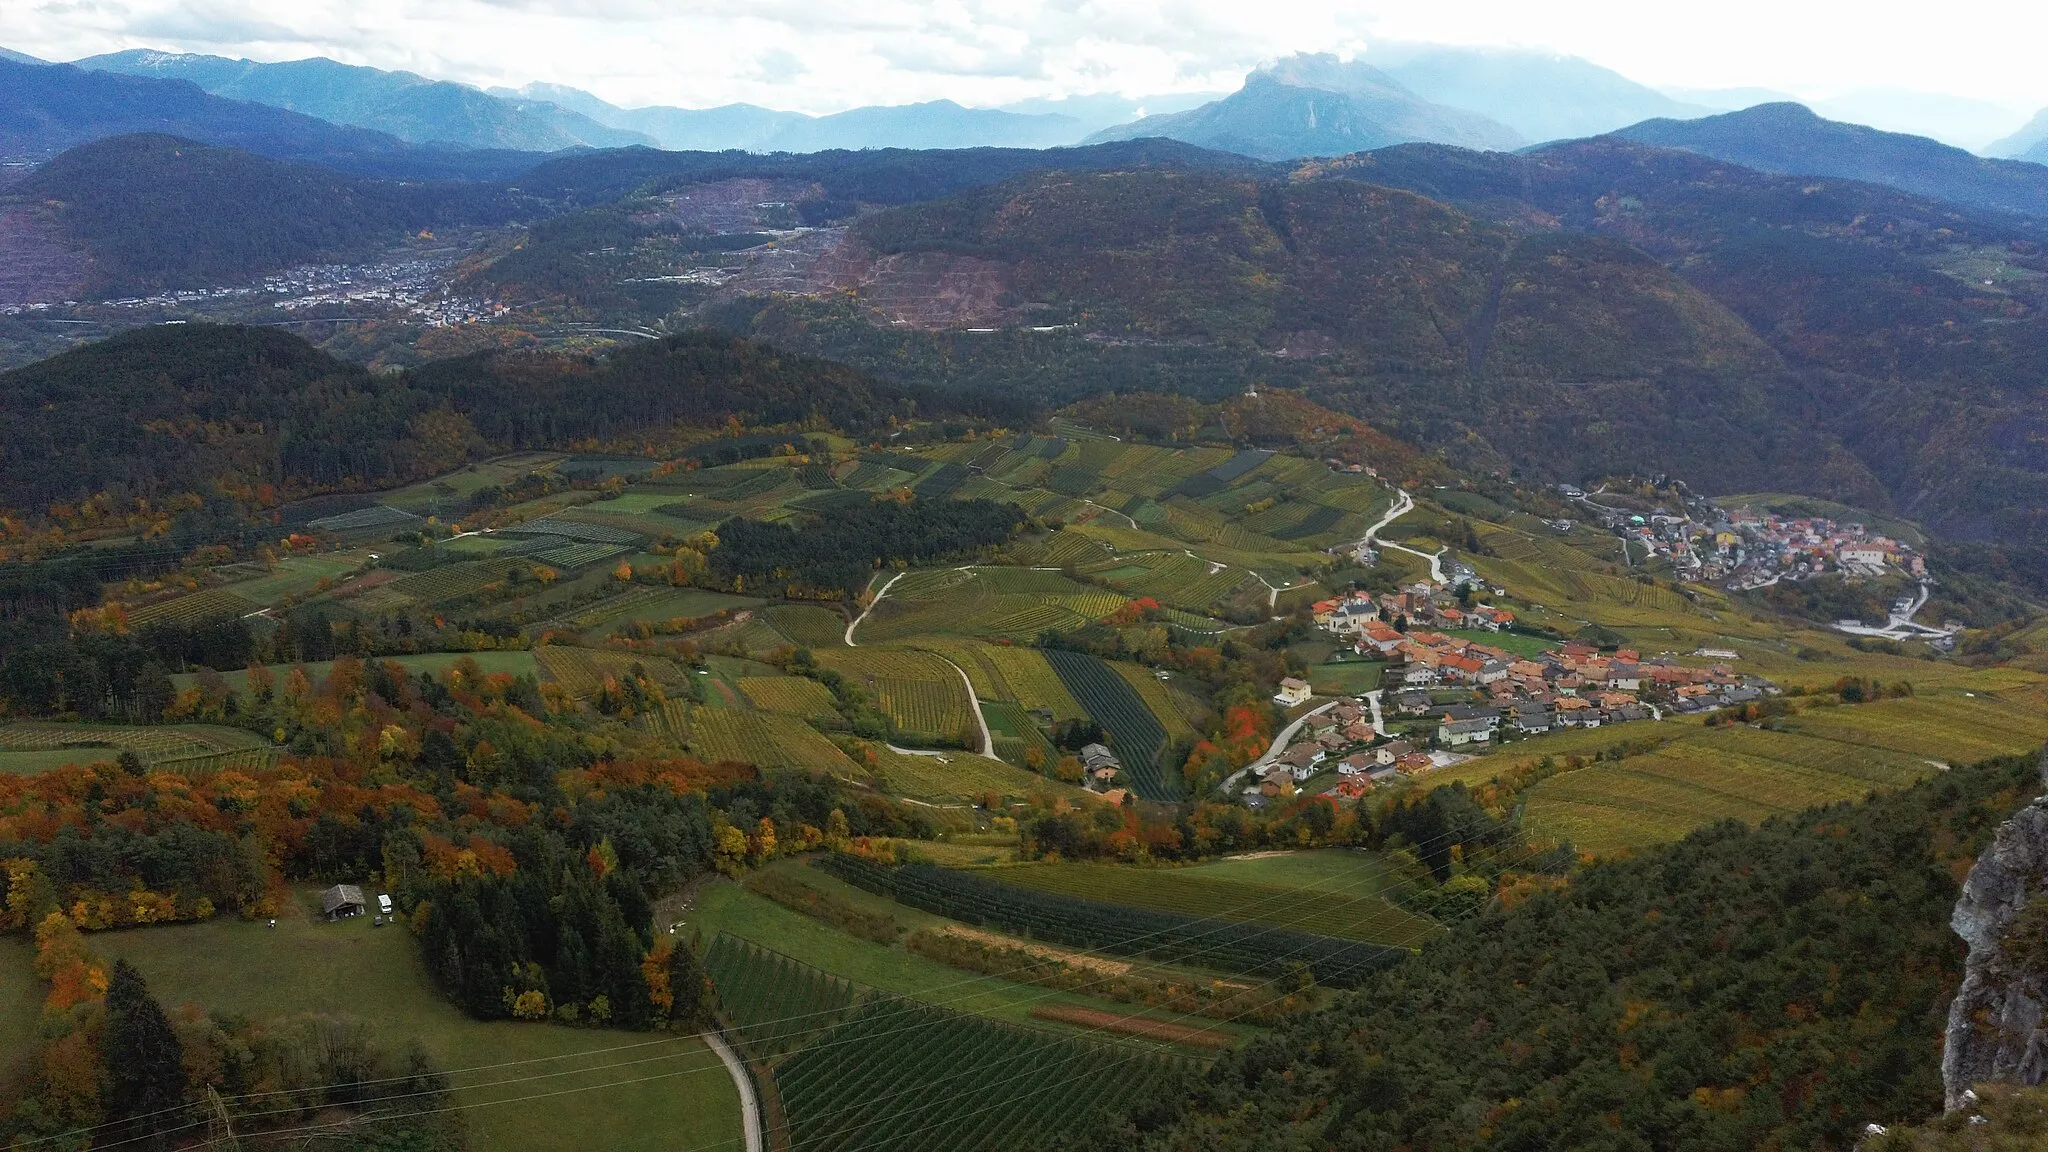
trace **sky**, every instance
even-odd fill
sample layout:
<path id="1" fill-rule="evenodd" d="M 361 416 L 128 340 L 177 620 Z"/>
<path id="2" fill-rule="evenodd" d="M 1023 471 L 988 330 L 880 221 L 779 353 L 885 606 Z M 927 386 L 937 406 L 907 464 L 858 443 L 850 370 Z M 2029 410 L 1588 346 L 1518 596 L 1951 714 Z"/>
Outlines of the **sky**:
<path id="1" fill-rule="evenodd" d="M 1392 40 L 1547 49 L 1581 56 L 1654 86 L 1704 88 L 1762 86 L 1812 99 L 1881 86 L 1968 96 L 2026 111 L 2048 105 L 2048 69 L 2039 65 L 2040 44 L 2048 41 L 2048 5 L 2034 0 L 1944 0 L 1934 21 L 1924 0 L 1728 0 L 1662 5 L 1599 0 L 712 0 L 184 0 L 0 0 L 0 45 L 55 61 L 128 48 L 154 48 L 281 61 L 314 55 L 487 86 L 540 81 L 578 86 L 621 105 L 713 106 L 738 100 L 811 113 L 943 98 L 986 107 L 1026 98 L 1098 93 L 1132 95 L 1233 90 L 1256 64 L 1300 50 L 1369 57 L 1373 43 Z"/>

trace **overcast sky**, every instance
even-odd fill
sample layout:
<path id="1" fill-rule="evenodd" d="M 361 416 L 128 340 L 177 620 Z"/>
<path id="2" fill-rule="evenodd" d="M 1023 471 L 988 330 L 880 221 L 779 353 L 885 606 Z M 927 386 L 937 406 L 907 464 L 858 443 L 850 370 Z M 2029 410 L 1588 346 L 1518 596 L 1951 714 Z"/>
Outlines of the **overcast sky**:
<path id="1" fill-rule="evenodd" d="M 702 106 L 741 101 L 811 112 L 943 98 L 985 106 L 1028 97 L 1110 92 L 1132 95 L 1232 89 L 1257 62 L 1299 50 L 1361 54 L 1385 39 L 1542 48 L 1577 54 L 1655 86 L 1766 86 L 1811 99 L 1879 85 L 1973 96 L 2028 110 L 2048 104 L 2048 71 L 2039 60 L 2048 36 L 2048 5 L 2036 0 L 1735 0 L 1669 5 L 1587 0 L 929 0 L 224 0 L 0 0 L 0 44 L 55 61 L 138 46 L 284 61 L 314 54 L 488 86 L 537 80 L 576 85 L 618 103 Z"/>

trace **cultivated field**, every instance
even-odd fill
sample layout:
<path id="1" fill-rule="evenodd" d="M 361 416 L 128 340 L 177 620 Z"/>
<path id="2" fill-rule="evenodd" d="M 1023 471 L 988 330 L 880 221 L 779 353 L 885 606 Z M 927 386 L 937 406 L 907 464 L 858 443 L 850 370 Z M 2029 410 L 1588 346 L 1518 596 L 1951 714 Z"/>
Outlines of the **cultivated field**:
<path id="1" fill-rule="evenodd" d="M 364 918 L 329 925 L 317 918 L 317 896 L 303 891 L 275 928 L 233 919 L 96 933 L 87 942 L 108 959 L 125 958 L 138 966 L 166 1006 L 191 1003 L 259 1018 L 317 1011 L 357 1016 L 392 1046 L 416 1036 L 447 1071 L 478 1146 L 543 1152 L 572 1147 L 659 1151 L 677 1147 L 740 1146 L 738 1095 L 720 1062 L 693 1036 L 470 1020 L 432 989 L 405 930 L 373 928 Z M 560 1092 L 539 1109 L 523 1099 L 538 1091 Z"/>

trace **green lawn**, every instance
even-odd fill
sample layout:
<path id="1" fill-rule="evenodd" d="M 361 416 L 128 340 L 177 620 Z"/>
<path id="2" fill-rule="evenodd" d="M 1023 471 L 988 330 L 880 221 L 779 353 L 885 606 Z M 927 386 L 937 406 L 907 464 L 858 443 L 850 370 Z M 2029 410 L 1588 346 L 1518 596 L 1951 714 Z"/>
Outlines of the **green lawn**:
<path id="1" fill-rule="evenodd" d="M 612 621 L 609 626 L 615 630 L 629 624 L 642 621 L 657 622 L 679 617 L 693 618 L 707 616 L 722 610 L 754 607 L 765 603 L 762 599 L 699 589 L 678 589 L 674 593 L 643 603 Z"/>
<path id="2" fill-rule="evenodd" d="M 89 943 L 107 959 L 125 958 L 141 969 L 158 998 L 170 1006 L 188 1002 L 258 1017 L 313 1011 L 352 1014 L 365 1020 L 388 1042 L 417 1036 L 453 1077 L 477 1147 L 523 1150 L 707 1149 L 739 1147 L 740 1121 L 737 1093 L 721 1064 L 696 1037 L 471 1020 L 434 992 L 408 932 L 400 928 L 374 928 L 364 918 L 328 925 L 312 914 L 311 893 L 301 892 L 301 904 L 274 929 L 233 919 L 94 934 Z M 544 1093 L 560 1093 L 540 1102 L 512 1102 Z M 10 1017 L 0 1014 L 0 1029 L 13 1026 Z"/>
<path id="3" fill-rule="evenodd" d="M 306 556 L 288 556 L 279 560 L 274 571 L 251 580 L 231 585 L 226 589 L 257 604 L 269 605 L 286 596 L 301 596 L 315 589 L 322 579 L 330 579 L 337 583 L 366 564 L 369 559 L 368 550 L 358 549 L 348 552 Z"/>
<path id="4" fill-rule="evenodd" d="M 706 940 L 721 931 L 753 942 L 855 982 L 948 1008 L 1022 1025 L 1062 1031 L 1066 1028 L 1029 1017 L 1032 1006 L 1066 1004 L 1124 1015 L 1142 1011 L 1114 1001 L 1016 983 L 957 970 L 896 946 L 887 946 L 849 935 L 722 880 L 704 886 L 683 919 L 684 931 L 701 930 Z M 870 895 L 852 896 L 853 889 L 794 862 L 783 867 L 799 867 L 806 884 L 871 911 L 886 910 L 908 929 L 947 921 Z M 1187 1022 L 1232 1032 L 1253 1031 L 1223 1022 L 1197 1018 Z"/>
<path id="5" fill-rule="evenodd" d="M 1386 861 L 1376 853 L 1350 849 L 1328 849 L 1291 852 L 1250 854 L 1211 861 L 1186 870 L 1198 877 L 1235 880 L 1279 888 L 1308 889 L 1357 895 L 1382 892 L 1391 885 Z"/>
<path id="6" fill-rule="evenodd" d="M 1517 656 L 1533 658 L 1556 647 L 1556 642 L 1536 636 L 1510 632 L 1494 632 L 1481 629 L 1447 631 L 1444 635 L 1461 638 L 1477 643 L 1499 648 Z"/>
<path id="7" fill-rule="evenodd" d="M 1387 666 L 1383 661 L 1350 660 L 1336 663 L 1323 664 L 1310 668 L 1309 679 L 1313 689 L 1319 695 L 1358 695 L 1380 688 L 1382 670 Z"/>
<path id="8" fill-rule="evenodd" d="M 119 749 L 109 747 L 18 751 L 0 751 L 0 774 L 32 775 L 48 771 L 71 764 L 86 764 L 114 760 L 119 754 Z"/>
<path id="9" fill-rule="evenodd" d="M 45 989 L 32 970 L 33 948 L 25 935 L 0 936 L 0 1088 L 6 1085 L 16 1056 L 29 1050 L 38 1032 Z"/>

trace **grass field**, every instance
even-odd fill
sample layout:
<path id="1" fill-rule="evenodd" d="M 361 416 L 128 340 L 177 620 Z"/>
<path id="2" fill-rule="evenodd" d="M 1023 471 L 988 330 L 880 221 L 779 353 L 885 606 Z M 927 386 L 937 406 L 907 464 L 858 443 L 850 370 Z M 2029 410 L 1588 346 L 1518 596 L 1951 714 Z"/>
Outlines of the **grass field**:
<path id="1" fill-rule="evenodd" d="M 39 1032 L 42 1002 L 47 991 L 32 971 L 33 947 L 25 935 L 0 936 L 0 1085 L 10 1081 L 15 1058 L 29 1050 Z"/>
<path id="2" fill-rule="evenodd" d="M 1319 664 L 1311 668 L 1308 677 L 1314 692 L 1318 695 L 1360 695 L 1379 688 L 1382 674 L 1386 666 L 1384 662 L 1352 659 L 1344 662 Z"/>
<path id="3" fill-rule="evenodd" d="M 785 713 L 808 719 L 816 717 L 832 718 L 837 716 L 836 703 L 829 690 L 819 682 L 807 678 L 787 676 L 741 677 L 736 685 L 754 707 L 768 711 Z"/>
<path id="4" fill-rule="evenodd" d="M 363 919 L 328 925 L 309 909 L 307 892 L 275 928 L 231 919 L 94 934 L 88 943 L 108 959 L 125 958 L 138 966 L 166 1006 L 188 1002 L 258 1018 L 312 1011 L 360 1016 L 387 1043 L 417 1037 L 446 1070 L 492 1068 L 453 1077 L 457 1103 L 465 1107 L 474 1146 L 540 1152 L 569 1148 L 632 1150 L 740 1146 L 738 1094 L 724 1069 L 696 1037 L 470 1020 L 434 992 L 407 931 L 374 928 Z M 510 1101 L 542 1092 L 562 1092 L 538 1106 Z"/>
<path id="5" fill-rule="evenodd" d="M 338 581 L 369 562 L 368 550 L 359 549 L 351 552 L 279 558 L 274 572 L 231 585 L 228 590 L 245 599 L 260 605 L 272 604 L 285 597 L 300 597 L 316 589 L 322 580 Z"/>
<path id="6" fill-rule="evenodd" d="M 939 757 L 899 754 L 882 745 L 870 745 L 875 758 L 873 770 L 890 793 L 936 803 L 964 804 L 974 802 L 987 793 L 1018 799 L 1037 793 L 1054 793 L 1077 799 L 1080 789 L 1011 765 L 964 751 L 945 752 L 943 764 Z"/>
<path id="7" fill-rule="evenodd" d="M 1783 732 L 1736 725 L 1709 728 L 1692 719 L 1569 732 L 1517 742 L 1483 757 L 1421 776 L 1424 785 L 1486 781 L 1507 766 L 1545 756 L 1589 758 L 1626 742 L 1657 741 L 1659 746 L 1615 760 L 1601 759 L 1538 783 L 1528 792 L 1527 822 L 1539 834 L 1569 838 L 1581 849 L 1605 854 L 1674 839 L 1704 824 L 1729 817 L 1750 822 L 1820 804 L 1861 798 L 1872 790 L 1899 787 L 1937 770 L 1936 760 L 1961 764 L 1990 755 L 2032 751 L 2048 734 L 2048 720 L 2016 703 L 1953 697 L 1920 697 L 1855 706 L 1814 709 L 1786 719 Z"/>
<path id="8" fill-rule="evenodd" d="M 683 923 L 710 938 L 721 932 L 747 940 L 858 983 L 956 1011 L 1028 1026 L 1047 1027 L 1029 1016 L 1033 1006 L 1052 1004 L 1129 1014 L 1134 1010 L 1113 1001 L 965 973 L 909 951 L 848 935 L 723 880 L 704 886 Z M 866 910 L 886 912 L 908 929 L 952 922 L 867 894 L 803 867 L 804 883 Z M 1216 1026 L 1240 1035 L 1250 1030 L 1220 1023 Z"/>
<path id="9" fill-rule="evenodd" d="M 567 647 L 549 644 L 535 648 L 532 655 L 549 677 L 578 699 L 588 697 L 599 692 L 607 678 L 619 680 L 629 677 L 634 666 L 640 666 L 646 675 L 658 681 L 676 682 L 682 676 L 673 663 L 661 657 L 629 652 Z"/>
<path id="10" fill-rule="evenodd" d="M 397 663 L 414 676 L 424 671 L 437 674 L 464 658 L 474 659 L 485 674 L 507 674 L 515 676 L 536 676 L 538 669 L 532 652 L 523 650 L 493 651 L 467 652 L 445 652 L 388 656 L 375 659 Z M 332 671 L 333 661 L 302 664 L 279 664 L 267 667 L 280 684 L 294 668 L 303 668 L 311 681 L 316 685 Z M 237 670 L 222 674 L 228 685 L 237 692 L 247 692 L 247 670 Z M 193 673 L 172 676 L 173 684 L 181 689 L 191 687 L 197 680 Z"/>
<path id="11" fill-rule="evenodd" d="M 1394 906 L 1384 896 L 1399 887 L 1390 867 L 1378 859 L 1355 853 L 1359 858 L 1259 870 L 1251 860 L 1188 868 L 1139 868 L 1087 863 L 1035 864 L 1001 867 L 991 877 L 1045 891 L 1158 910 L 1269 924 L 1322 935 L 1414 948 L 1441 930 L 1433 921 Z"/>

